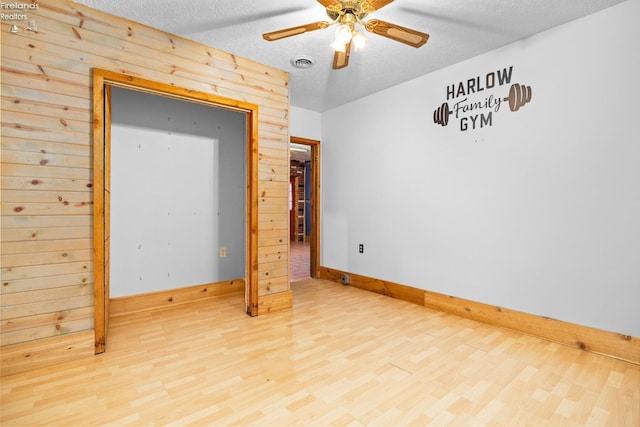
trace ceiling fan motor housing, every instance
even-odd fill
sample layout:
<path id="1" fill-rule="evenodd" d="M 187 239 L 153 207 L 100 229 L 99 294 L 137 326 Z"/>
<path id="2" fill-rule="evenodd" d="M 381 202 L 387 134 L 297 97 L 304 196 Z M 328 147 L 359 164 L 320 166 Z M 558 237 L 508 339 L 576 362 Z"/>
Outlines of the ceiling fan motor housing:
<path id="1" fill-rule="evenodd" d="M 349 23 L 349 21 L 355 22 L 363 19 L 370 13 L 371 7 L 367 1 L 357 0 L 341 0 L 336 4 L 326 8 L 327 13 L 330 18 L 335 21 L 339 18 L 341 23 Z"/>

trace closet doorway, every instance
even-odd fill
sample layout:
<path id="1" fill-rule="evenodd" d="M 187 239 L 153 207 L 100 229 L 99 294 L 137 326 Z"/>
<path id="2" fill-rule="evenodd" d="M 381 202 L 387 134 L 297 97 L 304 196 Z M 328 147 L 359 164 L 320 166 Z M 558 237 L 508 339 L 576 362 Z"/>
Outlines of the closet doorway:
<path id="1" fill-rule="evenodd" d="M 239 198 L 244 198 L 244 250 L 245 312 L 253 317 L 258 314 L 257 226 L 258 222 L 257 208 L 258 200 L 258 107 L 252 104 L 156 82 L 124 75 L 104 70 L 95 69 L 93 73 L 93 149 L 94 165 L 93 172 L 94 208 L 94 287 L 95 353 L 105 352 L 106 346 L 109 314 L 111 253 L 111 232 L 112 168 L 112 96 L 114 88 L 124 89 L 196 104 L 208 107 L 233 111 L 244 115 L 244 139 L 245 147 L 244 162 L 242 156 L 239 161 L 244 163 L 244 197 L 241 193 Z M 163 195 L 166 189 L 159 186 L 152 186 L 149 190 Z M 185 137 L 191 141 L 195 138 Z"/>
<path id="2" fill-rule="evenodd" d="M 320 260 L 320 141 L 296 137 L 290 137 L 290 180 L 289 185 L 290 202 L 289 206 L 290 218 L 290 277 L 292 282 L 309 278 L 319 278 Z"/>

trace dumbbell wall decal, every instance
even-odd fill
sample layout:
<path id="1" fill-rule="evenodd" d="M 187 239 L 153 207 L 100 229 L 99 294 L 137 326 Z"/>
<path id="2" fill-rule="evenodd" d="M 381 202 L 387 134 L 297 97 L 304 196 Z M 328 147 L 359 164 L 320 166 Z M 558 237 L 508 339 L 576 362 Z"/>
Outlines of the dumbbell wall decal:
<path id="1" fill-rule="evenodd" d="M 509 107 L 512 112 L 518 111 L 523 106 L 531 101 L 532 91 L 530 86 L 521 85 L 516 83 L 511 86 L 508 97 L 502 99 L 509 102 Z M 450 110 L 448 103 L 446 101 L 434 111 L 433 117 L 434 123 L 439 124 L 443 126 L 447 126 L 449 120 L 449 116 L 454 112 Z"/>

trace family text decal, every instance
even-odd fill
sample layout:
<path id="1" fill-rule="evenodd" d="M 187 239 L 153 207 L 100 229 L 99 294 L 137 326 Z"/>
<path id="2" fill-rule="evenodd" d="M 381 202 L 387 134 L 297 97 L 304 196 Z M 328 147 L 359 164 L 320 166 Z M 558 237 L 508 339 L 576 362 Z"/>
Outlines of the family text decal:
<path id="1" fill-rule="evenodd" d="M 486 90 L 499 89 L 511 83 L 513 66 L 488 73 L 484 76 L 478 76 L 446 87 L 446 101 L 433 112 L 433 122 L 442 126 L 447 126 L 451 116 L 460 122 L 459 131 L 473 130 L 487 126 L 493 126 L 493 116 L 500 111 L 503 102 L 507 102 L 511 112 L 517 111 L 526 104 L 530 102 L 532 93 L 531 87 L 516 83 L 511 85 L 507 94 L 498 96 L 492 93 L 480 100 L 475 98 Z M 451 107 L 449 101 L 453 102 Z"/>

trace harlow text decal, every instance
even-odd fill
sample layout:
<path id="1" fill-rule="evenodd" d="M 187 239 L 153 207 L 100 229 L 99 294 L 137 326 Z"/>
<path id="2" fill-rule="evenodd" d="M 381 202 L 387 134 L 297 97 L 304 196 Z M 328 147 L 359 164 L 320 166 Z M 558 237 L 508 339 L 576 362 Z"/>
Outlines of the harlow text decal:
<path id="1" fill-rule="evenodd" d="M 493 126 L 493 116 L 500 111 L 503 102 L 508 102 L 511 113 L 517 111 L 531 100 L 532 91 L 530 86 L 515 83 L 510 86 L 508 93 L 502 90 L 503 95 L 490 94 L 481 100 L 474 99 L 486 90 L 499 89 L 511 83 L 513 66 L 488 73 L 484 76 L 478 76 L 446 87 L 446 101 L 433 112 L 433 122 L 444 127 L 448 125 L 451 116 L 460 122 L 459 131 L 475 130 L 487 126 Z M 448 101 L 452 102 L 451 107 Z"/>

